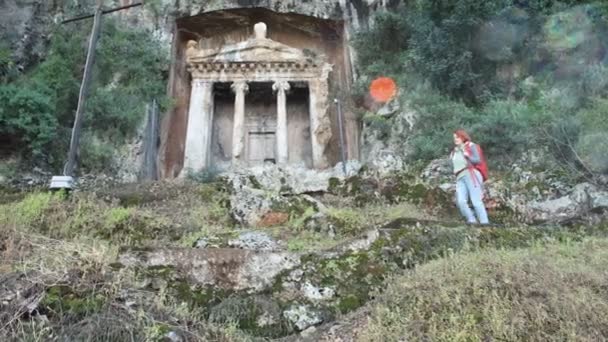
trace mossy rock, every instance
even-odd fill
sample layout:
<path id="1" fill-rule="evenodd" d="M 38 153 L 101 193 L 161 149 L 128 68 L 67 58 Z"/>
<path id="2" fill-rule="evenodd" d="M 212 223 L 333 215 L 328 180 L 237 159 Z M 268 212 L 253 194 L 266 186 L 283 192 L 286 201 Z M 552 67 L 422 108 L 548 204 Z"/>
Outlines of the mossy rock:
<path id="1" fill-rule="evenodd" d="M 307 264 L 310 265 L 304 277 L 313 283 L 323 287 L 329 287 L 335 289 L 336 298 L 328 303 L 328 309 L 335 313 L 339 312 L 343 314 L 356 309 L 366 303 L 369 299 L 369 294 L 374 290 L 379 288 L 387 274 L 397 267 L 384 262 L 375 251 L 349 253 L 338 258 L 326 259 L 318 259 L 313 257 L 308 260 Z"/>
<path id="2" fill-rule="evenodd" d="M 407 221 L 402 228 L 383 230 L 383 237 L 374 242 L 372 250 L 384 251 L 385 258 L 394 260 L 396 264 L 401 264 L 405 267 L 411 267 L 439 257 L 443 257 L 460 251 L 484 248 L 515 248 L 528 247 L 537 243 L 544 243 L 549 241 L 578 240 L 587 235 L 604 236 L 608 231 L 608 226 L 598 226 L 592 227 L 586 226 L 568 227 L 552 226 L 537 227 L 517 226 L 511 227 L 455 226 L 441 223 L 413 226 Z"/>
<path id="3" fill-rule="evenodd" d="M 429 186 L 423 183 L 418 182 L 414 179 L 403 176 L 396 178 L 384 180 L 380 190 L 380 195 L 392 203 L 406 202 L 416 204 L 429 211 L 438 214 L 448 216 L 456 216 L 458 212 L 456 207 L 452 200 L 451 196 L 439 188 Z"/>
<path id="4" fill-rule="evenodd" d="M 343 186 L 343 185 L 342 181 L 338 178 L 334 177 L 330 177 L 328 181 L 328 192 L 333 194 L 337 194 L 342 190 L 340 190 Z"/>
<path id="5" fill-rule="evenodd" d="M 291 325 L 282 315 L 282 309 L 278 302 L 269 297 L 265 296 L 253 295 L 255 296 L 230 296 L 211 308 L 208 320 L 213 323 L 222 324 L 236 323 L 238 328 L 254 336 L 273 338 L 283 337 L 292 333 L 293 329 Z"/>
<path id="6" fill-rule="evenodd" d="M 298 196 L 292 196 L 288 197 L 283 197 L 279 200 L 274 200 L 271 205 L 270 208 L 272 212 L 286 213 L 291 218 L 300 217 L 312 208 L 316 213 L 319 209 L 314 202 L 313 204 L 308 200 L 302 197 Z"/>
<path id="7" fill-rule="evenodd" d="M 172 266 L 154 266 L 143 268 L 138 270 L 138 278 L 143 281 L 149 284 L 147 287 L 152 290 L 165 291 L 174 298 L 179 301 L 188 305 L 190 308 L 195 309 L 206 317 L 209 315 L 210 308 L 220 303 L 226 298 L 234 294 L 234 291 L 225 290 L 220 288 L 200 285 L 193 282 L 185 276 L 179 270 Z"/>

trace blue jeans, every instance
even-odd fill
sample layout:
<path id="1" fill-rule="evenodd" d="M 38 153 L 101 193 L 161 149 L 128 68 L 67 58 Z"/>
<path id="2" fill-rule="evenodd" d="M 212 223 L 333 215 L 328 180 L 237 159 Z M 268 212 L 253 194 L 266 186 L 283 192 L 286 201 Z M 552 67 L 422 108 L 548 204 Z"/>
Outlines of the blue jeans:
<path id="1" fill-rule="evenodd" d="M 461 213 L 466 219 L 468 223 L 478 223 L 470 208 L 468 202 L 469 198 L 470 198 L 480 224 L 485 224 L 489 223 L 487 213 L 482 199 L 483 195 L 483 183 L 481 174 L 478 170 L 474 170 L 474 174 L 478 181 L 474 182 L 470 170 L 464 170 L 465 175 L 457 180 L 456 189 L 457 205 Z"/>

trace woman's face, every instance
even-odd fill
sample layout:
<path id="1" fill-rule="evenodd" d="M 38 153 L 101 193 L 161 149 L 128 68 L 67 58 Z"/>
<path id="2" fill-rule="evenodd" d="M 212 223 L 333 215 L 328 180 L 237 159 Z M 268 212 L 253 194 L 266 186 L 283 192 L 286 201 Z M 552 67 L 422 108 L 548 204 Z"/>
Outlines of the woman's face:
<path id="1" fill-rule="evenodd" d="M 453 134 L 454 144 L 458 146 L 461 145 L 462 145 L 463 141 L 462 140 L 458 135 L 454 134 L 454 136 Z"/>

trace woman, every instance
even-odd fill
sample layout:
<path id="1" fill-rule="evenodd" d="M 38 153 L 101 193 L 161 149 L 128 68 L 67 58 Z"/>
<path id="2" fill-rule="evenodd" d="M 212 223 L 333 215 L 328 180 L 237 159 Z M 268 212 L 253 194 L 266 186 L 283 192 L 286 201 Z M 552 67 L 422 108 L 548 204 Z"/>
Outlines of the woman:
<path id="1" fill-rule="evenodd" d="M 470 137 L 464 130 L 461 129 L 454 132 L 453 136 L 455 147 L 451 155 L 454 173 L 456 177 L 456 187 L 457 205 L 461 213 L 466 219 L 468 224 L 474 224 L 478 223 L 485 224 L 489 224 L 487 213 L 483 201 L 483 178 L 481 173 L 473 166 L 482 162 L 476 145 L 472 143 Z M 468 203 L 470 198 L 474 208 L 477 218 L 473 215 Z"/>

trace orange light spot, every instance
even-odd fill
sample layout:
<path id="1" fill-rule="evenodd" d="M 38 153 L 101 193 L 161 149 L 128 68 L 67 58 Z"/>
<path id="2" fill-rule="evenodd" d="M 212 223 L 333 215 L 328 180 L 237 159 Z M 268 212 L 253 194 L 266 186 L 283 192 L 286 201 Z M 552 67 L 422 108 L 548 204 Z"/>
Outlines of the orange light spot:
<path id="1" fill-rule="evenodd" d="M 395 83 L 392 78 L 386 77 L 380 77 L 371 82 L 370 88 L 370 94 L 375 101 L 380 102 L 386 102 L 390 100 L 395 96 L 397 91 L 397 87 Z"/>

